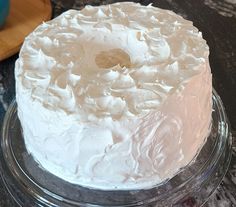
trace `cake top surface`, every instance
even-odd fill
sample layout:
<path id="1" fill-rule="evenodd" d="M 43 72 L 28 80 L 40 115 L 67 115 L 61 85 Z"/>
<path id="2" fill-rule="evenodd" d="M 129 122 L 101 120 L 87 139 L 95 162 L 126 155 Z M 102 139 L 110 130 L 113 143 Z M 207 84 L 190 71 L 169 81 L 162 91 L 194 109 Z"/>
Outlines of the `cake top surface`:
<path id="1" fill-rule="evenodd" d="M 23 86 L 33 99 L 41 102 L 47 109 L 59 110 L 69 114 L 76 114 L 79 120 L 96 122 L 99 118 L 118 119 L 145 115 L 151 110 L 156 109 L 165 101 L 166 97 L 175 91 L 180 90 L 191 77 L 201 72 L 201 65 L 206 63 L 208 56 L 208 47 L 197 28 L 193 27 L 192 22 L 186 20 L 172 12 L 149 6 L 127 2 L 125 3 L 117 3 L 106 6 L 95 7 L 87 6 L 80 11 L 70 10 L 56 18 L 39 26 L 36 30 L 27 37 L 21 50 L 18 62 L 19 66 L 16 73 Z"/>

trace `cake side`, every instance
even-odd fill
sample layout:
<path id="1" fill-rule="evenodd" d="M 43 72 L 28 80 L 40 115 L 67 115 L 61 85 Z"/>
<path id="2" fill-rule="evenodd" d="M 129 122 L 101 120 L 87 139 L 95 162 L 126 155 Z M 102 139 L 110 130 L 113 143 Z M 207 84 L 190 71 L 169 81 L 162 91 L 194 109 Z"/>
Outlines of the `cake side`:
<path id="1" fill-rule="evenodd" d="M 24 108 L 24 113 L 18 112 L 23 128 L 25 142 L 28 150 L 45 169 L 58 176 L 70 182 L 94 188 L 111 189 L 115 188 L 122 189 L 148 188 L 163 181 L 171 177 L 192 160 L 208 135 L 211 116 L 211 102 L 208 97 L 211 97 L 210 75 L 206 76 L 206 71 L 201 76 L 195 77 L 182 92 L 172 95 L 159 111 L 150 113 L 144 117 L 137 120 L 127 120 L 123 122 L 113 122 L 112 124 L 102 121 L 96 125 L 85 125 L 79 126 L 76 120 L 63 112 L 54 112 L 46 110 L 41 103 L 35 101 L 28 105 L 30 99 L 18 99 L 18 105 L 27 106 L 27 110 Z"/>
<path id="2" fill-rule="evenodd" d="M 25 41 L 15 66 L 16 82 L 16 98 L 18 106 L 18 115 L 20 119 L 27 149 L 40 164 L 44 168 L 57 176 L 70 182 L 89 187 L 105 189 L 126 189 L 149 188 L 171 177 L 192 160 L 208 135 L 211 118 L 211 74 L 208 61 L 209 50 L 201 35 L 192 23 L 173 13 L 150 6 L 147 7 L 132 3 L 117 3 L 112 5 L 97 7 L 87 7 L 81 11 L 70 10 L 53 20 L 38 27 Z M 146 22 L 145 16 L 151 20 Z"/>

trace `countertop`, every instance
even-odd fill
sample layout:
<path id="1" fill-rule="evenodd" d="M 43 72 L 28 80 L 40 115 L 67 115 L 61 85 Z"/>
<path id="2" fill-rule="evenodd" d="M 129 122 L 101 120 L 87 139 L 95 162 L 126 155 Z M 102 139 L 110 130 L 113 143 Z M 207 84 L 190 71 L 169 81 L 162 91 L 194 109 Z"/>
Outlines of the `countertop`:
<path id="1" fill-rule="evenodd" d="M 223 101 L 231 126 L 233 138 L 233 155 L 229 169 L 224 179 L 218 188 L 209 200 L 205 206 L 208 207 L 236 207 L 236 131 L 236 46 L 236 0 L 156 0 L 152 1 L 145 0 L 141 1 L 135 1 L 146 5 L 151 3 L 155 6 L 172 10 L 187 19 L 193 21 L 194 25 L 200 29 L 210 48 L 210 58 L 209 56 L 213 77 L 213 85 Z M 14 63 L 18 56 L 17 54 L 1 62 L 0 63 L 0 124 L 2 122 L 4 115 L 10 103 L 15 95 L 14 72 Z M 111 3 L 114 1 L 110 0 L 106 1 L 96 0 L 89 0 L 81 1 L 67 0 L 65 5 L 62 0 L 53 0 L 53 16 L 57 16 L 57 15 L 71 7 L 82 8 L 85 2 L 95 5 L 106 2 Z M 0 207 L 15 207 L 16 205 L 9 194 L 7 192 L 1 180 L 0 181 Z"/>

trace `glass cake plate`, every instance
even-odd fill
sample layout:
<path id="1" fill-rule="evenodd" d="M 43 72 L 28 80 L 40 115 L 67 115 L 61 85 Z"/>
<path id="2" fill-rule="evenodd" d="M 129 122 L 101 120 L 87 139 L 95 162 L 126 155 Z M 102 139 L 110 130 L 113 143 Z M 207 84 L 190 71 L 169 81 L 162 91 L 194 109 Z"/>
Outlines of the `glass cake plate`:
<path id="1" fill-rule="evenodd" d="M 6 114 L 3 125 L 0 155 L 1 165 L 1 175 L 7 189 L 16 202 L 21 206 L 61 206 L 65 207 L 86 206 L 127 206 L 143 206 L 147 207 L 162 206 L 200 206 L 204 204 L 220 183 L 226 172 L 230 162 L 231 156 L 231 147 L 232 141 L 229 124 L 225 111 L 220 98 L 214 90 L 213 93 L 213 107 L 211 132 L 204 145 L 193 161 L 172 178 L 156 186 L 150 186 L 150 189 L 136 190 L 119 190 L 107 191 L 90 189 L 69 183 L 53 175 L 39 167 L 30 154 L 27 153 L 22 136 L 20 123 L 17 116 L 17 106 L 15 101 L 13 101 Z"/>

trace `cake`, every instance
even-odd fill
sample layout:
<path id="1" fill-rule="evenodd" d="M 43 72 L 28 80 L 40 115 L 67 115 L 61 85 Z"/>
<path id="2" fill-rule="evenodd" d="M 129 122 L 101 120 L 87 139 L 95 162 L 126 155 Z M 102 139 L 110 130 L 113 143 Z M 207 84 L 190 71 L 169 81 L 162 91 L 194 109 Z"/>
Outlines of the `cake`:
<path id="1" fill-rule="evenodd" d="M 16 98 L 18 109 L 18 115 L 23 131 L 24 142 L 27 150 L 43 169 L 68 182 L 89 188 L 106 190 L 147 189 L 159 184 L 166 180 L 171 178 L 194 159 L 205 142 L 210 130 L 212 105 L 212 80 L 208 59 L 209 49 L 201 33 L 192 23 L 171 11 L 160 9 L 151 5 L 145 6 L 129 2 L 94 7 L 89 5 L 80 11 L 74 10 L 69 10 L 54 19 L 39 26 L 26 38 L 22 47 L 15 67 L 16 89 Z"/>

